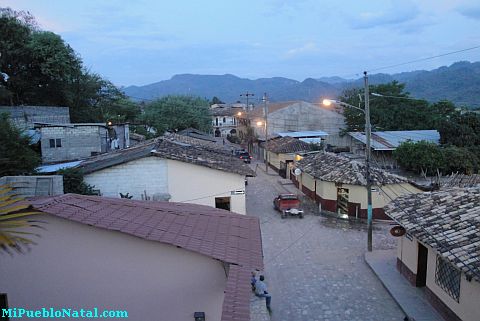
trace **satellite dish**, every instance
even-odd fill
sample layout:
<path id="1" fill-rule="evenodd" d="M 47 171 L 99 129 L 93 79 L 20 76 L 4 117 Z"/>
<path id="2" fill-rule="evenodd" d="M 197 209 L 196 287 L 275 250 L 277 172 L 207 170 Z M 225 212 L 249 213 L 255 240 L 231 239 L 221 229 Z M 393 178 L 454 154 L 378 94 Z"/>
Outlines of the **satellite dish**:
<path id="1" fill-rule="evenodd" d="M 303 172 L 298 168 L 297 167 L 294 171 L 294 173 L 297 177 L 298 176 Z"/>

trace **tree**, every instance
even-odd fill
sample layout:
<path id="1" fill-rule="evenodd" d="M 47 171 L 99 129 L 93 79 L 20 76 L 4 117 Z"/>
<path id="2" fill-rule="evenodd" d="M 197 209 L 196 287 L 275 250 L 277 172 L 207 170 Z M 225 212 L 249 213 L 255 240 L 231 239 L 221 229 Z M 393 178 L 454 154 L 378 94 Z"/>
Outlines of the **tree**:
<path id="1" fill-rule="evenodd" d="M 428 129 L 437 129 L 440 122 L 454 112 L 454 105 L 445 101 L 430 105 L 426 100 L 409 99 L 409 93 L 404 91 L 405 85 L 394 81 L 386 84 L 374 85 L 369 87 L 370 92 L 377 93 L 384 96 L 372 96 L 370 99 L 370 110 L 372 126 L 374 130 L 405 130 Z M 345 108 L 344 114 L 346 127 L 345 131 L 363 131 L 365 124 L 364 114 L 357 110 L 350 108 Z M 362 102 L 364 93 L 363 89 L 348 89 L 340 96 L 340 100 L 355 106 L 359 106 L 363 108 L 364 102 Z"/>
<path id="2" fill-rule="evenodd" d="M 25 135 L 9 121 L 7 114 L 0 114 L 0 176 L 15 175 L 24 175 L 33 173 L 35 169 L 41 162 L 40 158 L 30 147 L 30 138 Z"/>
<path id="3" fill-rule="evenodd" d="M 212 105 L 215 104 L 223 104 L 225 103 L 218 98 L 219 97 L 214 96 L 212 99 L 211 103 Z"/>
<path id="4" fill-rule="evenodd" d="M 440 123 L 439 130 L 441 138 L 441 144 L 449 144 L 461 147 L 471 147 L 480 145 L 480 115 L 476 113 L 471 112 L 463 114 L 455 114 L 450 117 L 445 119 Z"/>
<path id="5" fill-rule="evenodd" d="M 66 168 L 68 169 L 63 169 L 58 172 L 58 174 L 63 175 L 64 191 L 66 193 L 72 193 L 84 195 L 94 195 L 98 194 L 94 190 L 94 186 L 89 185 L 84 182 L 84 175 L 82 169 L 72 168 Z"/>
<path id="6" fill-rule="evenodd" d="M 445 166 L 445 159 L 440 147 L 433 143 L 424 141 L 418 142 L 403 142 L 393 153 L 394 158 L 398 161 L 399 165 L 408 170 L 411 170 L 419 173 L 424 172 L 428 174 L 436 174 L 438 170 L 443 170 Z"/>
<path id="7" fill-rule="evenodd" d="M 209 109 L 209 104 L 208 100 L 197 97 L 187 96 L 167 96 L 156 100 L 147 105 L 145 109 L 145 113 L 142 117 L 145 124 L 154 128 L 159 136 L 168 130 L 179 131 L 190 127 L 208 132 L 211 126 L 211 119 Z"/>

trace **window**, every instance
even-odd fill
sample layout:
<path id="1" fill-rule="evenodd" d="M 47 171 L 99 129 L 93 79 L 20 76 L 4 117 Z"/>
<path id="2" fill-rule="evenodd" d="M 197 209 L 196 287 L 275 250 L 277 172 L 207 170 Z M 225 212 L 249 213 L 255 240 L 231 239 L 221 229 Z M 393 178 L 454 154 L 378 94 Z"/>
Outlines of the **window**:
<path id="1" fill-rule="evenodd" d="M 230 211 L 230 197 L 216 197 L 215 200 L 215 207 L 221 209 L 227 210 Z"/>
<path id="2" fill-rule="evenodd" d="M 459 303 L 460 289 L 461 272 L 457 269 L 449 262 L 441 257 L 442 256 L 437 255 L 437 260 L 435 276 L 435 283 L 441 287 L 450 296 Z"/>
<path id="3" fill-rule="evenodd" d="M 62 139 L 49 139 L 49 142 L 50 148 L 62 147 L 61 140 Z"/>

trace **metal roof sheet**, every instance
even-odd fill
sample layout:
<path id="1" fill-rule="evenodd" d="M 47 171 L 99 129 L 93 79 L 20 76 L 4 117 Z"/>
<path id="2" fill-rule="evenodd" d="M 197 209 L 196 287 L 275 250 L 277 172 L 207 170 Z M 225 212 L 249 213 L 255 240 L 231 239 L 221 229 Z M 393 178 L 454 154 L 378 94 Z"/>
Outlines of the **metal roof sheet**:
<path id="1" fill-rule="evenodd" d="M 74 161 L 61 163 L 48 165 L 43 165 L 36 168 L 37 173 L 52 173 L 57 172 L 57 171 L 62 169 L 74 167 L 82 163 L 81 159 L 80 161 Z"/>
<path id="2" fill-rule="evenodd" d="M 330 135 L 328 133 L 323 131 L 318 130 L 316 131 L 304 131 L 288 132 L 284 132 L 278 133 L 278 135 L 283 137 L 286 136 L 298 138 L 312 138 L 322 136 L 326 136 Z"/>
<path id="3" fill-rule="evenodd" d="M 413 130 L 409 131 L 382 131 L 372 132 L 371 147 L 375 150 L 394 150 L 402 143 L 408 141 L 417 142 L 422 141 L 426 141 L 434 143 L 439 144 L 440 138 L 440 133 L 436 130 Z M 366 138 L 364 132 L 349 132 L 348 134 L 355 139 L 366 145 Z"/>

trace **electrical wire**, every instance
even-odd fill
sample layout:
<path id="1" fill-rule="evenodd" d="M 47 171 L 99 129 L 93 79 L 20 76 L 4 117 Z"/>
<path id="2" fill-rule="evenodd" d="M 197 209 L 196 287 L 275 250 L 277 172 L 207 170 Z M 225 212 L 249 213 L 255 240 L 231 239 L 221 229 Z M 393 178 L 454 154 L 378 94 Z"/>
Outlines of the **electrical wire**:
<path id="1" fill-rule="evenodd" d="M 228 190 L 230 191 L 227 191 L 220 193 L 210 195 L 197 198 L 187 200 L 179 201 L 174 201 L 179 203 L 183 203 L 199 200 L 216 196 L 219 196 L 227 194 L 232 192 L 232 190 Z M 235 189 L 237 190 L 244 190 L 244 186 L 243 189 L 241 188 Z"/>
<path id="2" fill-rule="evenodd" d="M 401 63 L 399 63 L 382 67 L 371 69 L 366 72 L 370 73 L 376 71 L 388 69 L 396 67 L 414 63 L 424 61 L 431 60 L 437 58 L 454 54 L 468 51 L 480 48 L 480 44 L 479 46 L 476 46 L 459 50 L 449 52 L 441 54 L 423 58 L 413 60 Z"/>

